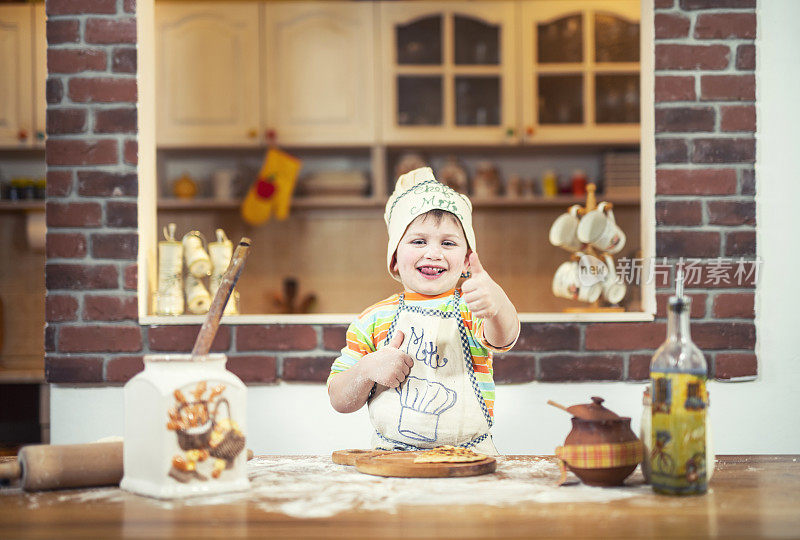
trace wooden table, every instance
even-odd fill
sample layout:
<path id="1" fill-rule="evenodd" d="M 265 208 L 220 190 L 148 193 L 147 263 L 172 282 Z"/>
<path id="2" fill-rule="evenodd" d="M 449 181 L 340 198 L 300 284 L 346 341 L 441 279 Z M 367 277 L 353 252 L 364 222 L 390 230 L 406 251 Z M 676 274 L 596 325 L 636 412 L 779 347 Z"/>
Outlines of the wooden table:
<path id="1" fill-rule="evenodd" d="M 254 488 L 227 501 L 224 496 L 216 501 L 156 501 L 111 488 L 25 494 L 13 486 L 0 489 L 0 538 L 74 538 L 161 537 L 184 538 L 206 537 L 227 538 L 433 538 L 628 537 L 796 537 L 800 536 L 800 456 L 720 456 L 707 495 L 678 498 L 654 495 L 635 472 L 625 488 L 606 492 L 580 485 L 564 486 L 553 492 L 550 484 L 558 474 L 552 457 L 512 456 L 498 459 L 498 472 L 479 481 L 501 496 L 506 486 L 519 488 L 528 465 L 542 486 L 542 497 L 556 493 L 562 502 L 508 501 L 497 504 L 474 504 L 474 494 L 465 493 L 460 479 L 379 479 L 331 464 L 328 457 L 273 456 L 255 459 L 259 463 L 249 470 Z M 329 515 L 313 517 L 315 511 L 330 503 L 324 493 L 338 485 L 356 501 L 359 497 L 381 501 L 369 489 L 403 500 L 403 489 L 426 493 L 429 485 L 439 504 L 401 504 L 381 510 L 344 506 Z M 307 507 L 292 505 L 295 492 L 302 498 L 308 478 L 301 474 L 306 462 L 340 480 L 320 478 L 314 503 Z M 282 493 L 270 493 L 274 477 L 281 476 L 285 482 Z M 275 496 L 290 515 L 276 510 Z M 606 494 L 627 497 L 601 501 Z M 361 492 L 347 485 L 348 481 L 361 486 Z M 451 484 L 451 493 L 440 492 Z"/>

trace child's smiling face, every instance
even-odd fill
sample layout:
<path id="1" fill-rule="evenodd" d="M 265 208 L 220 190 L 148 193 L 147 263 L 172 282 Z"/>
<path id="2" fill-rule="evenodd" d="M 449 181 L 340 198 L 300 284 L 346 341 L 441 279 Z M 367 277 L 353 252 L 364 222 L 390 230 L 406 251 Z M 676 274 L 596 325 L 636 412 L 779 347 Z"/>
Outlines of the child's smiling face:
<path id="1" fill-rule="evenodd" d="M 432 215 L 424 214 L 418 217 L 409 225 L 399 243 L 392 269 L 398 273 L 406 291 L 429 295 L 438 295 L 454 288 L 467 265 L 469 251 L 467 242 L 460 223 L 454 216 L 444 212 L 440 219 Z"/>

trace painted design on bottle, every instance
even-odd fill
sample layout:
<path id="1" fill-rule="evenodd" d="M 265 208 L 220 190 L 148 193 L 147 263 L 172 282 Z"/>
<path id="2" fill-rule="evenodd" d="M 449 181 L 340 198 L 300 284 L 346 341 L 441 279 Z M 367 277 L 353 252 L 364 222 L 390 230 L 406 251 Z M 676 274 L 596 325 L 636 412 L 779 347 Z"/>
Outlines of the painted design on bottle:
<path id="1" fill-rule="evenodd" d="M 650 461 L 652 486 L 656 492 L 679 495 L 703 493 L 707 491 L 706 450 L 706 415 L 708 400 L 705 374 L 680 372 L 652 371 L 652 416 Z"/>

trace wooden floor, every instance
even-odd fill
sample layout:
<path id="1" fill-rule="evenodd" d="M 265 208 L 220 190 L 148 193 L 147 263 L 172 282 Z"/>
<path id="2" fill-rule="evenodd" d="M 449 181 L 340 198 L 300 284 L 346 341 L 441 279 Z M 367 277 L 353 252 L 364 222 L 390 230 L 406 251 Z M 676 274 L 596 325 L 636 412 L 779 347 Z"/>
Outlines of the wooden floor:
<path id="1" fill-rule="evenodd" d="M 500 506 L 403 506 L 394 513 L 358 511 L 345 511 L 325 519 L 297 519 L 281 513 L 266 512 L 246 497 L 234 503 L 198 507 L 181 502 L 165 504 L 120 491 L 112 497 L 94 500 L 90 490 L 26 494 L 10 487 L 0 489 L 0 538 L 199 538 L 338 538 L 342 539 L 419 538 L 505 538 L 557 537 L 576 538 L 599 537 L 720 537 L 800 537 L 800 460 L 799 456 L 720 456 L 709 493 L 702 496 L 676 498 L 647 493 L 640 496 L 608 502 L 525 503 Z"/>

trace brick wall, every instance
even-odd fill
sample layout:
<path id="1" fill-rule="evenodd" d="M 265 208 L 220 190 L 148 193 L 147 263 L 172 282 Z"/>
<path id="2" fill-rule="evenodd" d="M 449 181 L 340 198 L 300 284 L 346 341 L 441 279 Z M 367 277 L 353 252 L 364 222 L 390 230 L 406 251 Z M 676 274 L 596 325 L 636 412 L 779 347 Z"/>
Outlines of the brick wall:
<path id="1" fill-rule="evenodd" d="M 136 272 L 137 234 L 135 1 L 131 0 L 48 0 L 48 179 L 45 349 L 47 380 L 56 383 L 123 383 L 142 368 L 142 355 L 152 352 L 188 352 L 191 348 L 199 326 L 140 326 L 136 321 Z M 696 257 L 707 276 L 723 260 L 755 259 L 755 138 L 755 0 L 655 0 L 656 72 L 656 252 L 665 269 L 682 257 Z M 665 305 L 674 271 L 658 279 L 658 314 L 654 323 L 524 324 L 517 348 L 496 358 L 495 377 L 498 383 L 647 379 L 650 356 L 665 337 Z M 221 327 L 211 349 L 229 354 L 229 368 L 248 382 L 325 381 L 330 364 L 344 343 L 344 325 L 244 325 Z M 707 278 L 687 291 L 693 298 L 693 337 L 706 354 L 716 378 L 756 376 L 753 278 L 740 286 L 735 280 L 707 285 Z"/>

